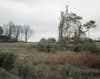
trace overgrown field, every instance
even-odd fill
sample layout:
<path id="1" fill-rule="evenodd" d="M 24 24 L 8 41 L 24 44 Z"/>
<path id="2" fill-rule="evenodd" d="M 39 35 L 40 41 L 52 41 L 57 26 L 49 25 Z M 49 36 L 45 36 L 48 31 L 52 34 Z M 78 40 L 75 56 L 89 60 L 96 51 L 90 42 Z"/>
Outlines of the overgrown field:
<path id="1" fill-rule="evenodd" d="M 55 53 L 53 52 L 43 52 L 36 49 L 35 47 L 37 43 L 0 43 L 0 53 L 12 53 L 18 56 L 18 60 L 16 61 L 15 62 L 16 66 L 10 71 L 9 72 L 15 75 L 17 75 L 21 77 L 21 78 L 28 79 L 99 79 L 100 73 L 100 54 L 98 53 L 99 54 L 91 53 L 93 54 L 86 52 L 76 52 L 78 53 L 71 51 L 56 51 Z M 23 76 L 24 70 L 27 72 L 28 77 L 32 75 L 28 75 L 28 73 L 33 74 L 34 78 L 26 78 L 24 73 L 24 75 Z M 19 67 L 21 68 L 22 66 L 22 71 L 19 71 L 22 73 L 17 72 L 17 71 Z M 27 70 L 28 68 L 29 70 L 29 71 Z M 26 67 L 26 71 L 25 69 Z M 31 72 L 32 70 L 32 73 Z"/>

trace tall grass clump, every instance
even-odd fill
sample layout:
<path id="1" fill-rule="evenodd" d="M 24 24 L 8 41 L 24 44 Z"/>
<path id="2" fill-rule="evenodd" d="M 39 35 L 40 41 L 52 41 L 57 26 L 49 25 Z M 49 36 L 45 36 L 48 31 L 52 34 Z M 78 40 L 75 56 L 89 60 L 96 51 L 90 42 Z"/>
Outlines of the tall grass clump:
<path id="1" fill-rule="evenodd" d="M 11 72 L 13 74 L 20 77 L 20 78 L 25 79 L 35 79 L 34 70 L 34 69 L 31 63 L 28 62 L 30 61 L 20 60 L 22 59 L 18 60 L 17 60 L 13 69 Z"/>
<path id="2" fill-rule="evenodd" d="M 63 70 L 64 72 L 65 79 L 97 79 L 95 72 L 90 71 L 86 69 L 81 69 L 74 66 L 70 64 L 65 64 L 65 66 Z"/>
<path id="3" fill-rule="evenodd" d="M 7 70 L 11 70 L 14 66 L 14 64 L 16 60 L 17 56 L 15 54 L 11 53 L 0 53 L 0 67 L 5 68 Z"/>

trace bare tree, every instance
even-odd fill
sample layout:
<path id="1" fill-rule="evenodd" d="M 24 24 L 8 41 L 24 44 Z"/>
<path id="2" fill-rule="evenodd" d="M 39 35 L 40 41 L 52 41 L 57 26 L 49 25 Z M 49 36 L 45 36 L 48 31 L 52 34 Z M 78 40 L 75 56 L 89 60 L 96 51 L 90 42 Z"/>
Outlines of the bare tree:
<path id="1" fill-rule="evenodd" d="M 2 26 L 0 26 L 0 35 L 2 35 L 4 31 L 3 30 Z"/>
<path id="2" fill-rule="evenodd" d="M 18 41 L 21 33 L 21 26 L 20 25 L 16 25 L 16 30 L 15 37 L 15 41 Z"/>
<path id="3" fill-rule="evenodd" d="M 15 34 L 16 30 L 15 25 L 13 22 L 9 22 L 8 25 L 8 30 L 7 28 L 8 32 L 8 36 L 9 40 L 14 39 Z"/>
<path id="4" fill-rule="evenodd" d="M 59 41 L 61 42 L 63 39 L 63 34 L 64 22 L 64 12 L 61 12 L 61 19 L 59 27 Z"/>
<path id="5" fill-rule="evenodd" d="M 32 31 L 29 25 L 25 25 L 23 28 L 23 32 L 25 40 L 26 44 L 27 42 L 27 41 L 32 33 Z"/>

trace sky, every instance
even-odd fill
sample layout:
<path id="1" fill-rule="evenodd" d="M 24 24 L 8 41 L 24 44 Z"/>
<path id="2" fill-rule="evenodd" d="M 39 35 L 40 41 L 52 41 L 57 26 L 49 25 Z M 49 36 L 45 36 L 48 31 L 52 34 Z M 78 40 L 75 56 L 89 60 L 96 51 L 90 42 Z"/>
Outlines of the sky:
<path id="1" fill-rule="evenodd" d="M 69 7 L 69 12 L 73 12 L 83 17 L 83 22 L 85 22 L 92 19 L 96 21 L 97 26 L 96 28 L 91 30 L 90 37 L 96 39 L 100 37 L 100 9 L 99 11 L 100 5 L 100 0 L 0 0 L 0 24 L 6 24 L 11 21 L 12 21 L 16 24 L 19 24 L 30 25 L 30 27 L 34 30 L 34 34 L 29 38 L 29 41 L 36 41 L 40 40 L 40 39 L 45 37 L 46 38 L 53 37 L 58 38 L 58 28 L 60 20 L 60 15 L 61 11 L 65 11 L 66 5 L 70 6 Z"/>

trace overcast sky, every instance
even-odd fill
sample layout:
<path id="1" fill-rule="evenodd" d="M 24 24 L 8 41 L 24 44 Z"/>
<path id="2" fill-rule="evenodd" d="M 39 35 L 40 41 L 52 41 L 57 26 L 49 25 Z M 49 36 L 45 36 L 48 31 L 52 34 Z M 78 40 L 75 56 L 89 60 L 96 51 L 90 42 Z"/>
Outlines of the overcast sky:
<path id="1" fill-rule="evenodd" d="M 45 38 L 52 37 L 56 37 L 57 39 L 58 28 L 60 17 L 60 12 L 65 10 L 66 5 L 69 5 L 69 11 L 72 12 L 76 13 L 84 18 L 83 19 L 84 22 L 92 19 L 97 21 L 97 28 L 94 28 L 96 29 L 91 31 L 90 36 L 92 36 L 92 38 L 96 38 L 100 37 L 100 9 L 99 11 L 100 5 L 100 0 L 0 0 L 0 24 L 6 24 L 10 21 L 12 21 L 17 24 L 23 24 L 30 25 L 33 30 L 34 28 L 34 33 L 29 40 L 32 41 L 36 41 L 40 39 L 40 38 L 47 37 Z"/>

